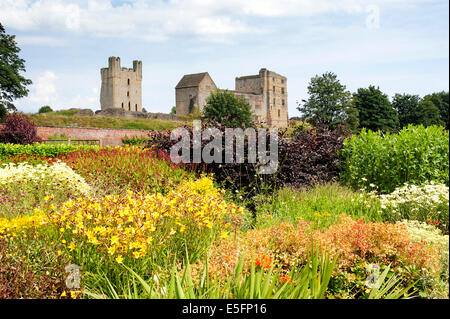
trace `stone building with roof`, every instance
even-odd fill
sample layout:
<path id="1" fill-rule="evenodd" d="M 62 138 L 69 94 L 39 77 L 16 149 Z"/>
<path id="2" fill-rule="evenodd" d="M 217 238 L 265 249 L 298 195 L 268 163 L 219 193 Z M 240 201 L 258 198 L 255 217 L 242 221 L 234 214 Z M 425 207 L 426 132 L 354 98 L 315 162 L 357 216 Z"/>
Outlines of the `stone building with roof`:
<path id="1" fill-rule="evenodd" d="M 238 77 L 235 80 L 235 90 L 228 90 L 239 96 L 245 98 L 249 103 L 254 116 L 254 120 L 271 127 L 288 127 L 287 78 L 276 73 L 263 68 L 257 75 Z M 188 115 L 196 106 L 201 112 L 206 104 L 206 100 L 212 91 L 217 90 L 217 86 L 207 72 L 184 75 L 175 88 L 176 102 L 176 115 Z"/>

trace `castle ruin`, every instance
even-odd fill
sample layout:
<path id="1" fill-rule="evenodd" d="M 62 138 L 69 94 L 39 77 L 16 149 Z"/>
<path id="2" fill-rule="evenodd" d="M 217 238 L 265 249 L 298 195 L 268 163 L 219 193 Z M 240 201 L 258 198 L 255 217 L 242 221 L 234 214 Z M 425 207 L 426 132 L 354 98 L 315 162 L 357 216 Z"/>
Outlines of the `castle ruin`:
<path id="1" fill-rule="evenodd" d="M 120 64 L 120 57 L 109 57 L 108 64 L 108 68 L 101 68 L 101 81 L 102 79 L 100 98 L 101 110 L 112 109 L 122 109 L 128 111 L 142 112 L 142 62 L 137 60 L 133 61 L 133 68 L 122 68 Z"/>
<path id="2" fill-rule="evenodd" d="M 273 127 L 288 127 L 287 78 L 264 68 L 256 75 L 244 76 L 235 78 L 235 90 L 229 90 L 236 95 L 245 99 L 249 102 L 255 120 L 268 126 Z M 175 88 L 176 94 L 176 115 L 187 115 L 193 111 L 194 107 L 198 107 L 201 112 L 211 91 L 218 90 L 214 82 L 207 72 L 194 74 L 184 75 Z"/>

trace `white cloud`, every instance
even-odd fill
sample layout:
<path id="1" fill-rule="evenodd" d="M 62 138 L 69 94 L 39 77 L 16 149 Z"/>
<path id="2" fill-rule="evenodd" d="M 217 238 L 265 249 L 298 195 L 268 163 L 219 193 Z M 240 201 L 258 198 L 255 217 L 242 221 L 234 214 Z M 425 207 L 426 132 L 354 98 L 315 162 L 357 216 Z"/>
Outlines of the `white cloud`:
<path id="1" fill-rule="evenodd" d="M 367 14 L 367 7 L 369 3 L 365 0 L 229 0 L 225 1 L 207 0 L 173 0 L 165 1 L 159 0 L 153 1 L 135 0 L 125 2 L 118 6 L 113 6 L 110 1 L 102 0 L 63 1 L 59 0 L 1 0 L 0 5 L 0 20 L 8 27 L 24 31 L 33 30 L 39 30 L 87 34 L 100 37 L 124 37 L 137 38 L 153 41 L 160 41 L 176 35 L 187 35 L 214 40 L 214 36 L 230 36 L 236 34 L 248 33 L 267 30 L 264 25 L 254 25 L 247 20 L 254 17 L 310 16 L 334 12 L 350 14 Z M 409 5 L 428 0 L 376 0 L 376 6 Z"/>
<path id="2" fill-rule="evenodd" d="M 57 99 L 57 90 L 55 82 L 57 80 L 57 76 L 51 71 L 47 71 L 41 75 L 33 85 L 31 89 L 31 93 L 29 98 L 31 102 L 33 102 L 38 105 L 44 105 L 53 102 Z"/>
<path id="3" fill-rule="evenodd" d="M 55 46 L 63 46 L 67 44 L 68 42 L 64 39 L 54 37 L 44 36 L 18 36 L 17 35 L 16 40 L 18 42 L 19 46 L 26 45 L 32 45 Z"/>

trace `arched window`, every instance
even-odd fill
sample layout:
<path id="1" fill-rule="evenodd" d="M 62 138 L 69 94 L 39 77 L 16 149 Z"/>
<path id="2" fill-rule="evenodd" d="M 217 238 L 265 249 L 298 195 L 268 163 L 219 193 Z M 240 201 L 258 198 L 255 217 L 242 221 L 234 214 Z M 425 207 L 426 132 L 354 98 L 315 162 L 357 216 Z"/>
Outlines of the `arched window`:
<path id="1" fill-rule="evenodd" d="M 127 97 L 131 96 L 130 95 L 128 90 L 127 93 Z"/>
<path id="2" fill-rule="evenodd" d="M 135 111 L 139 110 L 138 109 L 138 107 L 136 103 L 135 105 Z"/>
<path id="3" fill-rule="evenodd" d="M 130 85 L 130 79 L 128 79 L 128 85 Z"/>
<path id="4" fill-rule="evenodd" d="M 129 101 L 128 106 L 128 110 L 131 111 L 131 105 Z"/>
<path id="5" fill-rule="evenodd" d="M 124 108 L 124 103 L 122 101 L 121 107 Z"/>

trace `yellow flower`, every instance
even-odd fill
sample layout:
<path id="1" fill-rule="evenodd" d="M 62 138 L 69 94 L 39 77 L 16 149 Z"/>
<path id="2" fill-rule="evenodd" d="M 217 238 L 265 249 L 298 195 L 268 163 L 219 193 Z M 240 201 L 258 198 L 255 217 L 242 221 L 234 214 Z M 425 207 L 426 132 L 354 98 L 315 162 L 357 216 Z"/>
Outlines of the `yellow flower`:
<path id="1" fill-rule="evenodd" d="M 116 256 L 116 260 L 115 258 L 116 262 L 121 264 L 123 262 L 123 258 L 120 254 L 117 258 Z"/>
<path id="2" fill-rule="evenodd" d="M 225 238 L 229 237 L 229 233 L 227 232 L 222 232 L 220 236 L 221 238 Z"/>
<path id="3" fill-rule="evenodd" d="M 62 291 L 64 292 L 59 296 L 62 297 L 66 297 L 67 296 L 66 291 Z"/>

